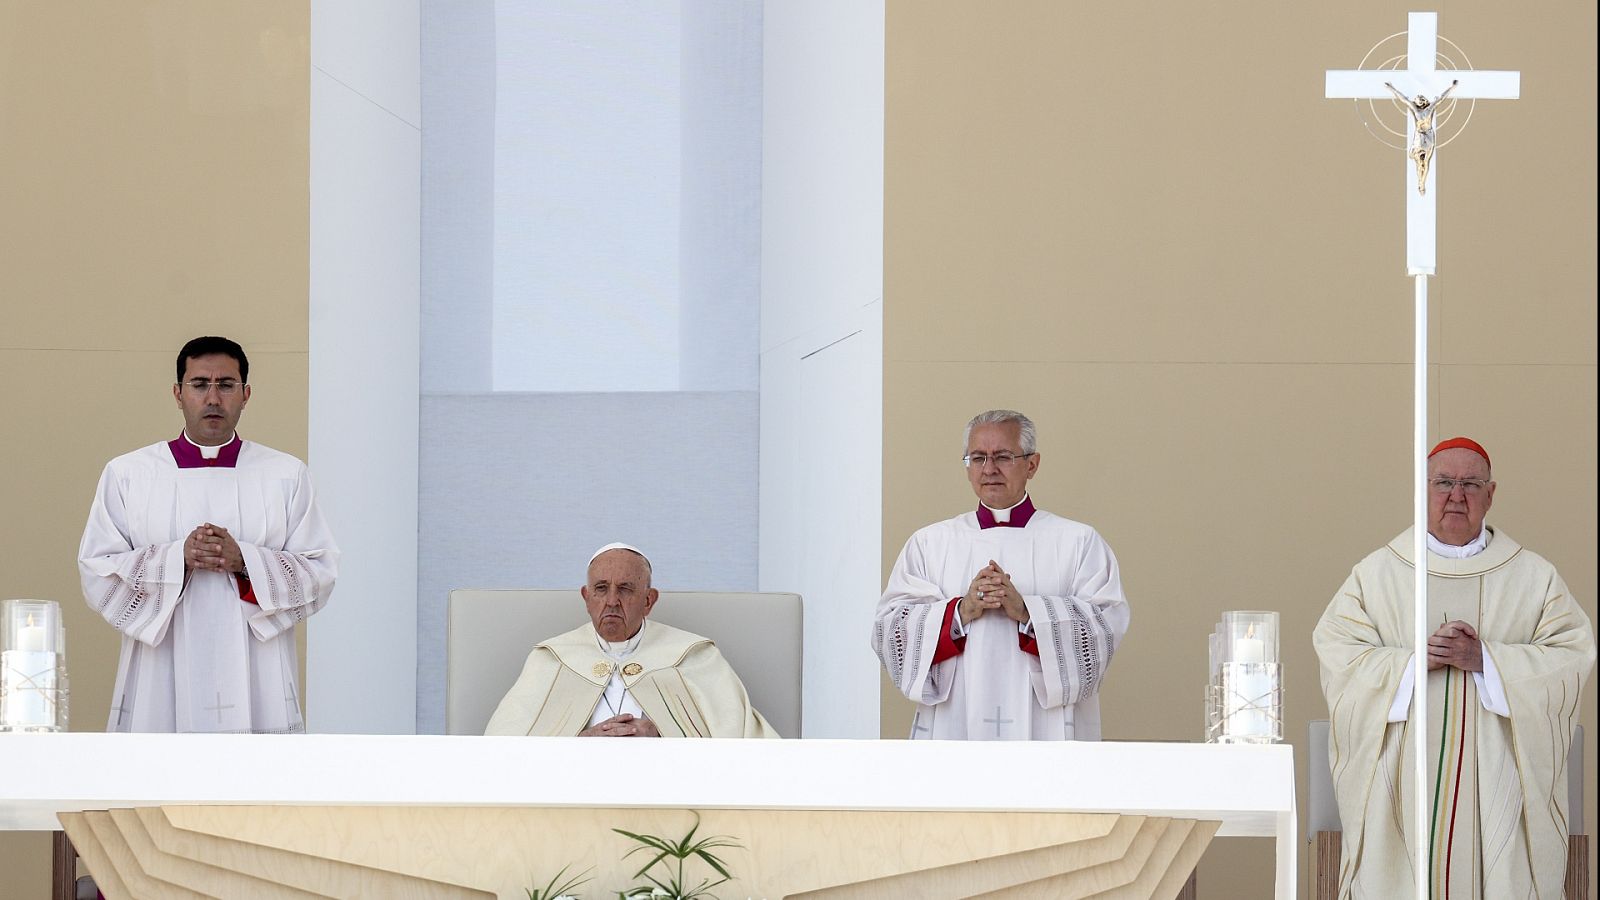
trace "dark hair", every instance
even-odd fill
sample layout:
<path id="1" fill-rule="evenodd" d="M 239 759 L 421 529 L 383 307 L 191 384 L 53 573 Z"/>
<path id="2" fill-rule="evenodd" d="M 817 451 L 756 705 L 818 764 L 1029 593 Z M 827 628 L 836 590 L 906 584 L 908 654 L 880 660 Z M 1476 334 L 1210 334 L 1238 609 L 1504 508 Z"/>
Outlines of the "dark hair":
<path id="1" fill-rule="evenodd" d="M 201 336 L 193 339 L 186 343 L 178 354 L 176 362 L 176 381 L 182 383 L 187 366 L 187 361 L 193 358 L 209 355 L 219 354 L 228 356 L 236 360 L 239 366 L 241 382 L 248 383 L 249 365 L 244 351 L 239 344 L 227 338 L 215 336 Z"/>

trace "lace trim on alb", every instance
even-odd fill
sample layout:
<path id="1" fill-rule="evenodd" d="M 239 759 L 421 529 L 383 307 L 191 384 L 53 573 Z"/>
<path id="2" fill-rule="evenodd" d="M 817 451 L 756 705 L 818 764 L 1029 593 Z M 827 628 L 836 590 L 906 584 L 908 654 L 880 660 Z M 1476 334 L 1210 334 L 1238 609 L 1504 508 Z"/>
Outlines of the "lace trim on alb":
<path id="1" fill-rule="evenodd" d="M 284 615 L 296 622 L 305 620 L 305 593 L 298 563 L 293 555 L 282 551 L 264 551 L 268 564 L 265 572 L 268 588 L 268 594 L 275 608 L 272 613 Z M 283 583 L 283 593 L 280 595 L 279 582 L 281 576 Z"/>
<path id="2" fill-rule="evenodd" d="M 146 586 L 151 558 L 156 559 L 155 583 L 160 586 L 165 583 L 165 556 L 155 547 L 146 547 L 137 552 L 132 571 L 127 577 L 114 579 L 103 595 L 97 611 L 102 612 L 116 604 L 121 609 L 110 622 L 120 631 L 137 618 L 149 600 L 152 606 L 152 616 L 159 617 L 163 599 L 161 590 L 149 591 Z"/>
<path id="3" fill-rule="evenodd" d="M 904 686 L 903 676 L 906 671 L 919 672 L 924 649 L 924 633 L 927 619 L 932 609 L 933 604 L 912 604 L 894 610 L 891 614 L 892 618 L 888 624 L 882 619 L 875 626 L 875 636 L 878 646 L 885 651 L 884 661 L 888 665 L 890 677 L 897 686 Z"/>
<path id="4" fill-rule="evenodd" d="M 1070 598 L 1065 599 L 1067 617 L 1070 622 L 1070 643 L 1063 643 L 1063 622 L 1053 598 L 1045 597 L 1044 601 L 1052 617 L 1051 628 L 1052 637 L 1058 650 L 1057 664 L 1065 695 L 1069 703 L 1095 696 L 1106 665 L 1114 651 L 1114 638 L 1100 608 L 1092 604 L 1082 604 Z M 1061 649 L 1069 646 L 1075 663 L 1075 672 L 1069 670 Z M 1093 625 L 1084 613 L 1083 606 L 1087 606 L 1094 619 Z M 1078 688 L 1076 695 L 1071 689 L 1075 681 Z"/>

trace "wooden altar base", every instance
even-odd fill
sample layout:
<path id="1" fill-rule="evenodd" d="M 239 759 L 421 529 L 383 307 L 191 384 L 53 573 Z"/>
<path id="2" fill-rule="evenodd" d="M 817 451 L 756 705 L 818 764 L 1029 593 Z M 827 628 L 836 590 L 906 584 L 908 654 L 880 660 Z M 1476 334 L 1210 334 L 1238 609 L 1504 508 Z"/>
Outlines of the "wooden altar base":
<path id="1" fill-rule="evenodd" d="M 696 813 L 685 809 L 484 807 L 172 806 L 61 813 L 68 834 L 108 900 L 127 898 L 279 897 L 526 898 L 525 888 L 543 886 L 565 865 L 570 873 L 594 870 L 582 892 L 596 897 L 645 882 L 633 876 L 649 855 L 623 856 L 637 844 L 612 831 L 613 827 L 677 840 L 694 825 Z M 721 896 L 836 898 L 922 897 L 1071 898 L 1177 898 L 1220 822 L 1120 814 L 1012 812 L 925 812 L 705 809 L 697 836 L 729 835 L 744 847 L 719 853 L 735 877 L 716 890 Z M 713 872 L 693 860 L 686 868 L 692 883 Z"/>

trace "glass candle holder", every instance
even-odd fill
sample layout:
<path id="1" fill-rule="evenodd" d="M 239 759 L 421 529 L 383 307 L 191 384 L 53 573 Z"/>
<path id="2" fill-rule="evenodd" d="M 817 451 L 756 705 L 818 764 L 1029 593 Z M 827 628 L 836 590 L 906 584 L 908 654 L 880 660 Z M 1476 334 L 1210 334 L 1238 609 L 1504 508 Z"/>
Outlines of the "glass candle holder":
<path id="1" fill-rule="evenodd" d="M 52 601 L 13 599 L 0 603 L 0 731 L 63 731 L 67 727 L 69 695 L 65 665 L 65 633 L 59 605 Z"/>
<path id="2" fill-rule="evenodd" d="M 1282 670 L 1279 661 L 1279 636 L 1278 613 L 1270 611 L 1226 611 L 1209 640 L 1209 675 L 1206 712 L 1206 741 L 1216 743 L 1274 743 L 1282 740 Z"/>

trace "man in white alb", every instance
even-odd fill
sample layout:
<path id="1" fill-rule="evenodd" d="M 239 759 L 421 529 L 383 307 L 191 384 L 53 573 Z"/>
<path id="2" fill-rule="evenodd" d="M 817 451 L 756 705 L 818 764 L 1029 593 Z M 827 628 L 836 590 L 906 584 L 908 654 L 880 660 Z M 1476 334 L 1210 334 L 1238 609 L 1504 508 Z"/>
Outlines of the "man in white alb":
<path id="1" fill-rule="evenodd" d="M 489 735 L 629 737 L 718 737 L 775 738 L 779 735 L 751 704 L 743 684 L 711 640 L 647 619 L 660 594 L 651 586 L 652 568 L 644 553 L 631 545 L 616 543 L 603 546 L 591 558 L 581 594 L 592 622 L 537 644 L 528 657 L 520 677 L 500 702 L 485 731 Z"/>
<path id="2" fill-rule="evenodd" d="M 992 410 L 975 416 L 967 425 L 963 462 L 979 504 L 977 509 L 915 531 L 897 559 L 876 611 L 873 646 L 892 680 L 918 707 L 910 737 L 941 739 L 1099 740 L 1101 733 L 1097 691 L 1113 655 L 1128 630 L 1129 612 L 1113 551 L 1092 527 L 1034 508 L 1026 487 L 1040 465 L 1033 421 L 1013 410 Z"/>
<path id="3" fill-rule="evenodd" d="M 1332 600 L 1312 634 L 1330 714 L 1329 759 L 1343 831 L 1339 897 L 1396 898 L 1411 893 L 1419 847 L 1435 898 L 1559 897 L 1567 859 L 1567 758 L 1583 687 L 1596 658 L 1592 626 L 1552 564 L 1485 521 L 1496 491 L 1487 451 L 1474 440 L 1460 436 L 1437 444 L 1429 456 L 1427 722 L 1413 720 L 1414 535 L 1409 529 L 1361 561 Z M 1430 835 L 1411 834 L 1417 792 L 1411 760 L 1419 733 L 1428 743 L 1429 776 L 1420 795 L 1429 810 Z"/>
<path id="4" fill-rule="evenodd" d="M 298 665 L 293 627 L 325 605 L 335 582 L 339 552 L 316 503 L 306 466 L 299 459 L 239 437 L 235 428 L 251 393 L 246 353 L 231 339 L 207 336 L 190 340 L 178 354 L 173 396 L 184 417 L 184 429 L 175 440 L 157 443 L 112 459 L 102 473 L 79 550 L 80 578 L 87 603 L 123 635 L 108 732 L 185 732 L 278 733 L 304 731 L 296 679 Z"/>

